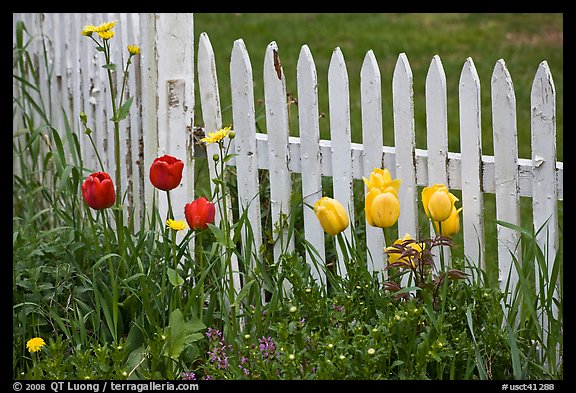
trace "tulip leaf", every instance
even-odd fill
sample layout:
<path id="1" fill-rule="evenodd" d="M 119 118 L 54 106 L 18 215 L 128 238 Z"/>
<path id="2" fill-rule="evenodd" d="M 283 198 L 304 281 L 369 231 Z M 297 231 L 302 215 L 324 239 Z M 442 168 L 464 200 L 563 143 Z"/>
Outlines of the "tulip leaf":
<path id="1" fill-rule="evenodd" d="M 183 285 L 184 281 L 184 279 L 173 269 L 169 268 L 167 269 L 167 273 L 170 283 L 175 287 L 177 287 Z"/>
<path id="2" fill-rule="evenodd" d="M 237 307 L 245 296 L 248 294 L 250 288 L 255 281 L 255 279 L 254 279 L 244 285 L 240 291 L 234 302 L 231 306 Z"/>
<path id="3" fill-rule="evenodd" d="M 212 224 L 208 224 L 208 226 L 211 231 L 214 235 L 218 243 L 225 247 L 228 247 L 229 241 L 229 240 L 222 231 L 219 227 Z"/>

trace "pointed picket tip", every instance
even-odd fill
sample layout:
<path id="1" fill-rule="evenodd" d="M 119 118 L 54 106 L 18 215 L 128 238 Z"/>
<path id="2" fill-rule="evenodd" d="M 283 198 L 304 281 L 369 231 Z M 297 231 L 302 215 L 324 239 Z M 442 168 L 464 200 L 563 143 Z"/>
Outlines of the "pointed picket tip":
<path id="1" fill-rule="evenodd" d="M 467 83 L 465 82 L 472 81 L 475 85 L 479 86 L 480 84 L 479 78 L 473 59 L 470 57 L 468 57 L 465 62 L 461 73 L 460 82 L 461 87 Z"/>
<path id="2" fill-rule="evenodd" d="M 499 59 L 496 63 L 492 75 L 491 79 L 492 87 L 503 83 L 507 86 L 507 90 L 511 90 L 512 94 L 514 94 L 513 88 L 513 84 L 511 76 L 509 72 L 503 59 Z"/>
<path id="3" fill-rule="evenodd" d="M 428 71 L 427 75 L 426 80 L 427 85 L 436 79 L 440 81 L 443 87 L 447 86 L 446 85 L 446 78 L 444 70 L 443 65 L 439 56 L 438 55 L 434 55 L 431 61 Z"/>
<path id="4" fill-rule="evenodd" d="M 412 79 L 412 71 L 407 57 L 405 53 L 403 52 L 399 54 L 395 67 L 393 74 L 393 79 L 396 79 L 397 76 L 404 75 L 409 79 Z"/>
<path id="5" fill-rule="evenodd" d="M 306 60 L 313 62 L 313 58 L 310 49 L 307 44 L 305 44 L 301 46 L 301 48 L 299 54 L 298 62 Z"/>
<path id="6" fill-rule="evenodd" d="M 341 47 L 336 47 L 333 51 L 333 53 L 331 57 L 331 63 L 337 61 L 344 62 L 344 59 L 343 54 L 340 48 Z"/>
<path id="7" fill-rule="evenodd" d="M 316 80 L 317 77 L 315 63 L 313 57 L 309 48 L 305 43 L 301 48 L 298 59 L 297 66 L 297 74 L 309 75 L 312 79 Z"/>
<path id="8" fill-rule="evenodd" d="M 364 73 L 370 72 L 375 75 L 379 75 L 380 73 L 377 61 L 375 56 L 373 50 L 369 50 L 366 54 L 361 68 L 361 74 L 366 74 Z"/>
<path id="9" fill-rule="evenodd" d="M 214 54 L 210 39 L 206 32 L 202 32 L 199 37 L 198 54 L 199 62 L 203 60 L 205 61 L 214 62 Z"/>
<path id="10" fill-rule="evenodd" d="M 430 62 L 430 67 L 428 67 L 428 74 L 426 75 L 426 79 L 431 78 L 438 77 L 443 80 L 446 81 L 446 74 L 444 71 L 444 66 L 442 65 L 442 61 L 438 55 L 434 55 L 434 56 Z"/>
<path id="11" fill-rule="evenodd" d="M 202 32 L 199 37 L 199 46 L 203 46 L 205 47 L 209 46 L 210 48 L 212 47 L 211 44 L 208 34 L 206 32 Z"/>
<path id="12" fill-rule="evenodd" d="M 234 41 L 233 46 L 231 58 L 231 63 L 239 61 L 243 63 L 245 67 L 251 66 L 247 49 L 243 40 L 241 38 Z"/>
<path id="13" fill-rule="evenodd" d="M 281 81 L 284 80 L 284 74 L 279 55 L 278 47 L 277 42 L 273 41 L 268 44 L 266 50 L 264 62 L 264 76 L 266 80 L 272 75 L 274 75 L 272 79 L 276 78 Z"/>
<path id="14" fill-rule="evenodd" d="M 348 83 L 348 77 L 346 65 L 343 54 L 340 48 L 336 47 L 333 52 L 330 62 L 328 72 L 328 76 L 329 80 L 335 77 L 344 80 Z"/>
<path id="15" fill-rule="evenodd" d="M 545 81 L 549 85 L 551 89 L 553 94 L 555 94 L 555 88 L 551 72 L 549 68 L 548 64 L 546 60 L 545 60 L 540 63 L 536 72 L 534 80 L 532 86 L 531 95 L 540 94 L 542 93 L 535 91 L 542 88 L 536 86 L 540 84 L 544 85 Z"/>

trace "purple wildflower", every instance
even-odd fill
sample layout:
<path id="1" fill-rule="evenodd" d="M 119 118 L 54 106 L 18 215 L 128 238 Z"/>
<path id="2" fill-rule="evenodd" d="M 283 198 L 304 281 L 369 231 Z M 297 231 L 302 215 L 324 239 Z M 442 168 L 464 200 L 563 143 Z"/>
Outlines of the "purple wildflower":
<path id="1" fill-rule="evenodd" d="M 260 343 L 259 348 L 262 354 L 262 358 L 265 359 L 272 357 L 275 353 L 276 346 L 271 337 L 266 338 L 263 335 L 262 339 L 257 339 Z"/>
<path id="2" fill-rule="evenodd" d="M 222 339 L 222 332 L 217 329 L 209 328 L 208 327 L 206 334 L 206 336 L 212 340 L 213 341 L 215 341 L 219 339 Z"/>
<path id="3" fill-rule="evenodd" d="M 185 380 L 196 380 L 196 377 L 194 372 L 182 372 L 182 379 Z"/>
<path id="4" fill-rule="evenodd" d="M 336 304 L 332 304 L 332 308 L 335 310 L 340 312 L 344 310 L 342 309 L 345 307 Z"/>

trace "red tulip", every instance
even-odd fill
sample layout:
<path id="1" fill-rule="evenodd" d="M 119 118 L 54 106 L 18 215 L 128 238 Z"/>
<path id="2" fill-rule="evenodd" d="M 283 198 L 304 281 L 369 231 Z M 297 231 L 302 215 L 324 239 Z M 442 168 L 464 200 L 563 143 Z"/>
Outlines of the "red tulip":
<path id="1" fill-rule="evenodd" d="M 116 197 L 113 181 L 107 172 L 96 172 L 89 175 L 83 183 L 82 186 L 82 194 L 85 201 L 90 208 L 97 210 L 101 210 L 110 207 L 115 203 Z"/>
<path id="2" fill-rule="evenodd" d="M 150 180 L 153 186 L 161 190 L 168 191 L 177 187 L 181 182 L 184 163 L 180 160 L 172 156 L 166 155 L 155 159 L 150 169 Z"/>
<path id="3" fill-rule="evenodd" d="M 206 229 L 208 225 L 214 223 L 215 211 L 215 205 L 204 197 L 200 197 L 190 203 L 186 204 L 184 209 L 185 217 L 190 228 L 196 230 Z"/>

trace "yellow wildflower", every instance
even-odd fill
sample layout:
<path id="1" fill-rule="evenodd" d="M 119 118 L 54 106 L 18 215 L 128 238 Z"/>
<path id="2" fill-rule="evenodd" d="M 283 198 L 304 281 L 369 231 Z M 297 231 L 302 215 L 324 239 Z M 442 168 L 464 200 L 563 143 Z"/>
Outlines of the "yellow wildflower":
<path id="1" fill-rule="evenodd" d="M 97 27 L 93 25 L 90 24 L 83 27 L 83 29 L 81 33 L 84 36 L 88 36 L 89 38 L 92 34 L 93 33 L 97 31 Z"/>
<path id="2" fill-rule="evenodd" d="M 97 33 L 102 39 L 107 40 L 111 38 L 115 35 L 115 32 L 111 30 L 107 30 L 105 31 L 98 31 Z"/>
<path id="3" fill-rule="evenodd" d="M 128 45 L 127 48 L 130 55 L 136 55 L 140 54 L 140 48 L 138 46 L 134 45 Z"/>
<path id="4" fill-rule="evenodd" d="M 168 219 L 166 223 L 168 227 L 174 230 L 179 231 L 184 230 L 188 228 L 187 224 L 182 220 L 176 220 Z"/>
<path id="5" fill-rule="evenodd" d="M 230 134 L 231 130 L 230 126 L 221 129 L 215 132 L 210 132 L 207 137 L 202 138 L 199 142 L 204 142 L 208 144 L 217 143 L 218 143 L 223 139 Z"/>
<path id="6" fill-rule="evenodd" d="M 45 341 L 41 338 L 40 337 L 36 337 L 31 339 L 25 344 L 30 353 L 31 352 L 35 352 L 39 351 L 42 347 L 46 345 Z"/>
<path id="7" fill-rule="evenodd" d="M 119 21 L 115 20 L 111 22 L 107 22 L 103 23 L 96 27 L 96 32 L 104 32 L 110 30 L 115 27 L 115 26 L 118 22 Z"/>

